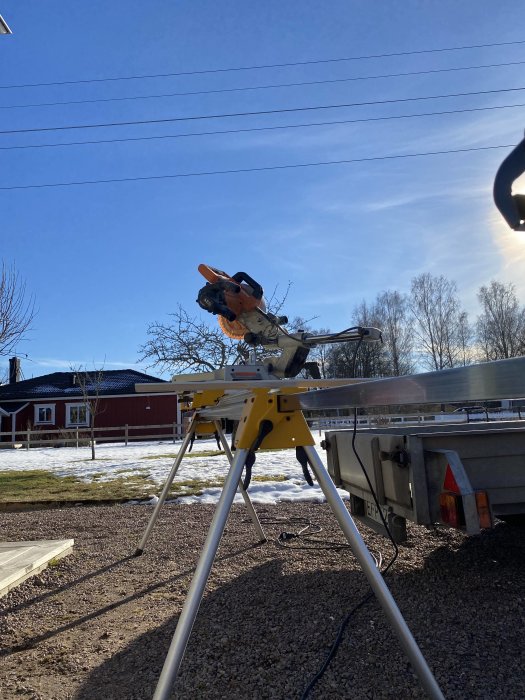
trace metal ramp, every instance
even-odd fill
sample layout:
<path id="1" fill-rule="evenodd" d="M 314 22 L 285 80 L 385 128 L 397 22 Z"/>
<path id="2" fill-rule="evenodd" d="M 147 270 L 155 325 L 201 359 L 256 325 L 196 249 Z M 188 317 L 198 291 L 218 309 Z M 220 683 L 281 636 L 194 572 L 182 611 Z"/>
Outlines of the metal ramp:
<path id="1" fill-rule="evenodd" d="M 4 596 L 12 589 L 30 577 L 39 573 L 47 567 L 52 560 L 59 559 L 67 555 L 73 550 L 74 539 L 64 540 L 47 540 L 16 542 L 0 542 L 0 597 Z"/>

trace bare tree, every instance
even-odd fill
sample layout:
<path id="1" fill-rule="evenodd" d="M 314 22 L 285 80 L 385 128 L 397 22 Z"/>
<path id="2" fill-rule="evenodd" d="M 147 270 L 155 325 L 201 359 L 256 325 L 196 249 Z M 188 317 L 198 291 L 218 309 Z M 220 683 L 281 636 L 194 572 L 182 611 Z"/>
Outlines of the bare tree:
<path id="1" fill-rule="evenodd" d="M 459 364 L 461 355 L 459 338 L 460 318 L 461 312 L 455 283 L 446 279 L 443 275 L 434 277 L 428 273 L 424 273 L 412 279 L 411 292 L 409 299 L 409 305 L 414 321 L 414 332 L 419 344 L 424 363 L 431 369 L 438 370 L 455 366 Z"/>
<path id="2" fill-rule="evenodd" d="M 364 343 L 360 345 L 356 356 L 356 343 L 348 343 L 335 346 L 329 351 L 330 376 L 352 376 L 354 369 L 357 375 L 363 377 L 386 376 L 397 376 L 411 372 L 413 368 L 411 353 L 412 347 L 412 334 L 408 324 L 408 315 L 406 298 L 397 291 L 385 291 L 378 294 L 374 303 L 369 304 L 364 300 L 355 308 L 353 316 L 357 325 L 378 327 L 382 331 L 383 343 Z"/>
<path id="3" fill-rule="evenodd" d="M 210 371 L 230 365 L 248 361 L 253 351 L 258 361 L 275 354 L 275 351 L 268 351 L 261 348 L 254 349 L 243 341 L 229 338 L 225 335 L 215 321 L 210 323 L 190 314 L 179 304 L 176 311 L 170 315 L 171 323 L 153 322 L 147 329 L 148 340 L 139 349 L 139 360 L 148 362 L 150 366 L 174 373 Z M 289 282 L 282 296 L 278 296 L 276 286 L 266 303 L 268 311 L 278 316 L 286 300 L 291 287 Z M 292 323 L 299 323 L 301 319 L 296 319 Z"/>
<path id="4" fill-rule="evenodd" d="M 473 328 L 469 321 L 467 312 L 463 312 L 459 313 L 457 335 L 459 351 L 459 364 L 463 366 L 471 364 L 475 359 L 475 353 L 473 345 L 474 339 L 474 333 Z"/>
<path id="5" fill-rule="evenodd" d="M 26 299 L 26 289 L 25 284 L 20 278 L 14 266 L 9 267 L 3 262 L 0 277 L 0 355 L 5 355 L 10 353 L 18 342 L 23 339 L 25 332 L 29 329 L 35 314 L 33 298 Z"/>
<path id="6" fill-rule="evenodd" d="M 179 305 L 176 311 L 170 315 L 172 322 L 166 324 L 155 322 L 148 327 L 147 333 L 149 337 L 146 343 L 139 348 L 140 360 L 150 362 L 152 366 L 177 374 L 187 371 L 210 371 L 235 363 L 245 350 L 238 341 L 226 337 L 218 326 L 212 328 L 206 322 L 191 316 Z"/>
<path id="7" fill-rule="evenodd" d="M 320 344 L 320 345 L 313 347 L 308 356 L 308 361 L 313 361 L 318 365 L 320 377 L 324 379 L 329 376 L 329 368 L 331 346 L 327 344 Z M 326 335 L 331 333 L 330 328 L 319 328 L 314 332 L 319 335 Z"/>
<path id="8" fill-rule="evenodd" d="M 385 346 L 382 342 L 362 342 L 357 353 L 355 368 L 355 376 L 364 377 L 378 377 L 388 375 L 388 358 Z M 353 316 L 358 326 L 381 328 L 382 323 L 377 304 L 367 304 L 364 300 L 354 309 Z M 350 344 L 355 347 L 355 343 Z"/>
<path id="9" fill-rule="evenodd" d="M 413 336 L 408 317 L 408 307 L 406 297 L 396 290 L 389 290 L 380 293 L 377 298 L 375 315 L 377 318 L 378 326 L 383 332 L 384 349 L 387 356 L 386 376 L 397 376 L 408 374 L 413 371 L 412 349 L 413 345 Z"/>
<path id="10" fill-rule="evenodd" d="M 104 373 L 103 369 L 88 371 L 80 365 L 78 368 L 71 367 L 74 382 L 80 389 L 82 396 L 82 405 L 75 409 L 79 413 L 75 417 L 75 423 L 88 426 L 90 434 L 91 459 L 96 460 L 95 447 L 96 443 L 95 438 L 95 429 L 96 419 L 103 411 L 100 400 L 104 377 Z"/>
<path id="11" fill-rule="evenodd" d="M 511 283 L 505 284 L 492 280 L 490 285 L 481 287 L 478 293 L 478 298 L 483 308 L 483 312 L 478 318 L 476 326 L 478 339 L 483 353 L 483 359 L 488 360 L 504 359 L 521 355 L 525 352 L 525 309 L 519 303 L 515 293 L 515 286 Z"/>
<path id="12" fill-rule="evenodd" d="M 355 353 L 356 345 L 349 342 L 329 346 L 327 356 L 327 362 L 325 366 L 325 376 L 332 378 L 350 377 L 354 375 L 355 369 Z"/>
<path id="13" fill-rule="evenodd" d="M 330 377 L 373 377 L 384 376 L 387 371 L 388 361 L 387 353 L 384 344 L 376 342 L 368 343 L 347 342 L 332 346 L 328 354 L 328 373 Z M 377 314 L 378 310 L 376 304 L 370 305 L 364 300 L 353 310 L 353 317 L 355 321 L 355 325 L 364 326 L 380 327 L 380 320 Z"/>

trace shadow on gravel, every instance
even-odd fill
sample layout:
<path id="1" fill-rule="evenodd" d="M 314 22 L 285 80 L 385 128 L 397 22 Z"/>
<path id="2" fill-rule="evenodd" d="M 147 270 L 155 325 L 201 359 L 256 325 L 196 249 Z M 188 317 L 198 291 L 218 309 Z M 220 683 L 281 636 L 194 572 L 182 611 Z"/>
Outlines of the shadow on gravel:
<path id="1" fill-rule="evenodd" d="M 361 571 L 344 569 L 285 574 L 286 560 L 277 559 L 257 567 L 204 597 L 176 684 L 176 700 L 252 699 L 285 700 L 299 697 L 313 675 L 317 672 L 334 640 L 343 617 L 369 590 Z M 479 536 L 462 540 L 459 546 L 445 531 L 435 534 L 437 548 L 426 558 L 423 567 L 395 571 L 388 578 L 389 587 L 446 697 L 518 700 L 525 697 L 523 626 L 525 622 L 522 602 L 525 596 L 525 531 L 503 525 Z M 335 659 L 312 694 L 312 700 L 324 698 L 421 698 L 425 697 L 377 602 L 373 599 L 352 618 Z M 114 700 L 141 700 L 152 697 L 178 620 L 174 618 L 138 639 L 93 671 L 73 699 L 90 700 L 103 697 Z"/>
<path id="2" fill-rule="evenodd" d="M 433 569 L 445 571 L 450 570 L 457 572 L 467 570 L 472 573 L 481 573 L 489 580 L 500 572 L 521 574 L 525 573 L 525 527 L 510 526 L 505 523 L 499 523 L 493 529 L 484 531 L 480 535 L 467 537 L 454 541 L 454 532 L 446 529 L 440 529 L 434 533 L 435 546 L 424 559 L 424 570 Z M 525 579 L 519 582 L 525 584 Z"/>
<path id="3" fill-rule="evenodd" d="M 356 570 L 320 571 L 313 573 L 282 575 L 283 561 L 276 560 L 257 567 L 204 597 L 176 684 L 176 699 L 249 698 L 288 699 L 298 697 L 320 665 L 332 643 L 345 612 L 354 606 L 369 591 L 362 572 Z M 102 697 L 118 700 L 138 700 L 152 697 L 178 620 L 174 617 L 159 628 L 140 637 L 132 644 L 92 672 L 86 683 L 74 696 L 75 700 L 91 700 Z M 365 658 L 372 664 L 380 659 L 382 651 L 376 649 L 377 639 L 388 648 L 394 644 L 389 630 L 366 627 L 368 615 L 378 607 L 373 599 L 352 618 L 352 625 L 359 625 L 358 633 L 347 632 L 345 643 L 347 649 Z M 417 699 L 417 681 L 398 651 L 390 655 L 399 661 L 397 697 L 408 685 Z M 354 671 L 346 669 L 355 682 Z M 383 682 L 378 678 L 377 687 Z"/>
<path id="4" fill-rule="evenodd" d="M 128 596 L 124 596 L 118 600 L 110 603 L 84 615 L 79 616 L 74 620 L 39 635 L 35 635 L 20 644 L 0 649 L 0 658 L 36 647 L 42 642 L 57 636 L 64 632 L 71 630 L 141 598 L 146 597 L 155 591 L 193 574 L 195 567 L 190 567 L 170 577 L 156 581 L 150 585 Z M 102 582 L 105 574 L 112 573 L 124 564 L 136 559 L 135 555 L 130 555 L 96 570 L 71 582 L 11 607 L 8 609 L 9 614 L 57 596 L 61 593 L 87 581 L 101 577 Z M 241 548 L 217 558 L 218 561 L 233 558 L 258 546 L 257 544 Z"/>
<path id="5" fill-rule="evenodd" d="M 134 558 L 132 554 L 95 570 L 66 584 L 56 587 L 51 590 L 31 598 L 21 603 L 10 606 L 9 611 L 11 613 L 19 612 L 25 608 L 31 607 L 48 599 L 58 596 L 66 590 L 70 590 L 73 587 L 105 574 L 114 572 L 122 565 Z M 0 649 L 0 655 L 3 653 Z"/>

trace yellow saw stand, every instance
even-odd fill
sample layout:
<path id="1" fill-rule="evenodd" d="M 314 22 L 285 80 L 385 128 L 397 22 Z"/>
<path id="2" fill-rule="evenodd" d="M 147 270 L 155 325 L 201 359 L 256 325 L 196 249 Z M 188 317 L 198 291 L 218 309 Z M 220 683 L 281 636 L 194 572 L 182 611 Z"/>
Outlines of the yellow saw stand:
<path id="1" fill-rule="evenodd" d="M 219 415 L 226 390 L 217 388 L 217 382 L 211 383 L 195 382 L 192 387 L 195 393 L 193 406 L 195 412 L 187 434 L 136 553 L 141 554 L 193 434 L 203 432 L 213 434 L 216 430 L 230 462 L 230 467 L 167 655 L 154 695 L 154 700 L 166 700 L 171 696 L 175 679 L 179 670 L 237 489 L 240 488 L 254 526 L 261 541 L 266 539 L 248 495 L 241 486 L 241 475 L 248 459 L 259 447 L 272 448 L 303 447 L 310 467 L 359 563 L 425 690 L 431 700 L 445 700 L 434 677 L 363 540 L 353 520 L 314 447 L 314 440 L 294 394 L 303 389 L 297 386 L 277 389 L 273 387 L 253 387 L 240 398 L 242 409 L 236 437 L 236 452 L 232 457 L 219 421 L 209 417 Z"/>

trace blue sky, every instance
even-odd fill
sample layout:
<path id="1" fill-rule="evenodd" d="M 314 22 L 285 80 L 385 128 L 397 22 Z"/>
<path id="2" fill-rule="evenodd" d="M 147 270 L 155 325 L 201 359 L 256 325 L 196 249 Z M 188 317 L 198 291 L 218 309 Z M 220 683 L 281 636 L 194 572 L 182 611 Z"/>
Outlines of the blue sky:
<path id="1" fill-rule="evenodd" d="M 77 181 L 132 178 L 390 156 L 518 143 L 525 127 L 525 106 L 413 118 L 377 120 L 381 117 L 525 104 L 525 44 L 281 67 L 128 80 L 101 79 L 289 63 L 519 41 L 525 12 L 522 2 L 425 2 L 410 0 L 400 3 L 279 1 L 105 2 L 75 3 L 2 1 L 0 10 L 14 34 L 0 38 L 0 131 L 185 117 L 366 102 L 406 100 L 356 107 L 103 128 L 0 134 L 0 188 Z M 409 290 L 411 278 L 420 273 L 444 274 L 457 282 L 464 307 L 476 318 L 476 290 L 492 279 L 515 283 L 520 299 L 525 302 L 524 237 L 505 228 L 491 200 L 494 172 L 509 149 L 223 175 L 28 189 L 0 189 L 2 259 L 16 265 L 39 309 L 28 340 L 19 344 L 25 378 L 67 368 L 73 364 L 113 368 L 137 366 L 138 351 L 151 321 L 165 321 L 178 303 L 200 315 L 195 299 L 203 280 L 196 271 L 200 261 L 233 272 L 247 271 L 269 291 L 293 282 L 285 310 L 290 316 L 317 317 L 316 325 L 339 330 L 352 324 L 352 308 L 386 289 Z M 9 150 L 5 147 L 161 136 L 358 119 L 375 121 L 199 136 Z M 409 98 L 501 89 L 514 91 L 418 101 Z M 329 80 L 342 82 L 239 91 L 235 88 Z M 209 94 L 123 100 L 118 98 L 205 91 Z M 92 82 L 5 89 L 8 85 L 81 81 Z M 442 71 L 512 61 L 518 65 Z M 81 104 L 17 107 L 75 100 Z M 408 72 L 419 75 L 377 78 L 372 76 Z"/>

